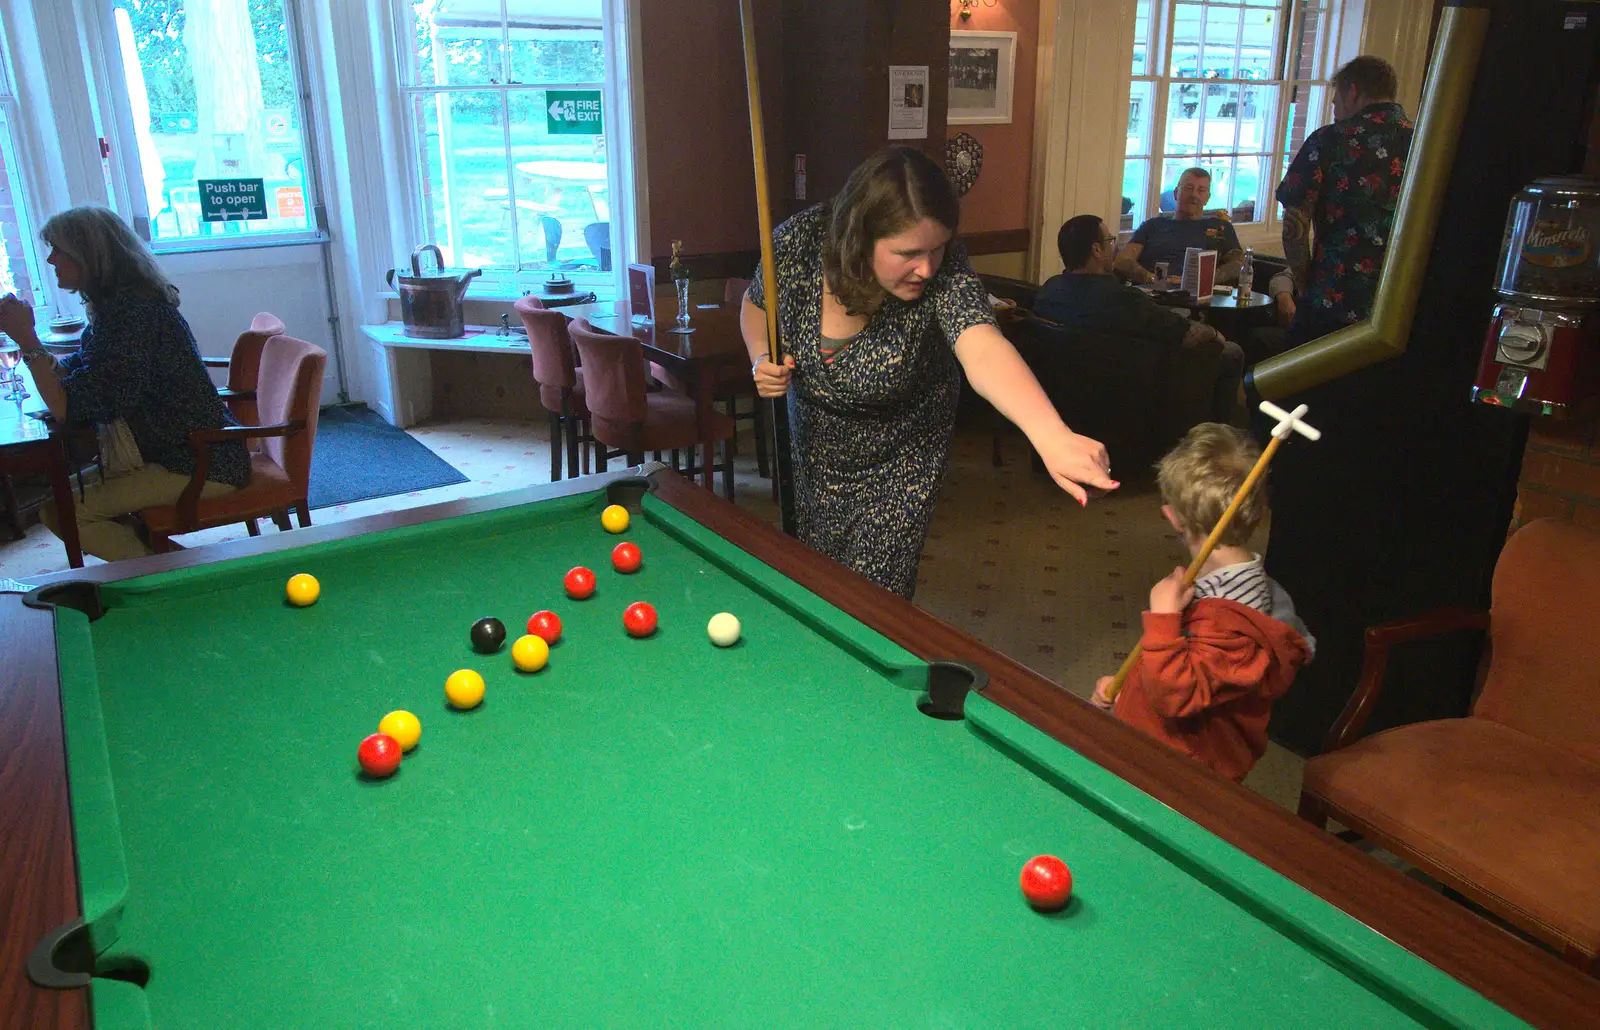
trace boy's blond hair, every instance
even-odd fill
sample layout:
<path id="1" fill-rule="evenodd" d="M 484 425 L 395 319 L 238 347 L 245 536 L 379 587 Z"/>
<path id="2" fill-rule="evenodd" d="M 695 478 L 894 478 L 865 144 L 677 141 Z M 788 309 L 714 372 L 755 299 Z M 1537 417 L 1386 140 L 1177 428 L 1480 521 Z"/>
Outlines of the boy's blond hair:
<path id="1" fill-rule="evenodd" d="M 1194 426 L 1177 446 L 1158 463 L 1158 484 L 1162 498 L 1190 533 L 1203 537 L 1209 534 L 1246 480 L 1261 452 L 1256 443 L 1245 433 L 1227 424 L 1204 423 Z M 1264 484 L 1259 483 L 1242 504 L 1218 544 L 1238 547 L 1246 544 L 1268 510 Z"/>

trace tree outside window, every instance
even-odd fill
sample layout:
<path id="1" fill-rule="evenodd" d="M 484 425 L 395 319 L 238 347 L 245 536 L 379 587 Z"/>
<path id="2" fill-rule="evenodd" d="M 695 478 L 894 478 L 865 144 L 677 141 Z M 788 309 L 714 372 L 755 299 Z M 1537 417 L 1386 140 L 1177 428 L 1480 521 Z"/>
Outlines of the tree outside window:
<path id="1" fill-rule="evenodd" d="M 311 230 L 302 116 L 295 77 L 294 44 L 283 0 L 113 0 L 113 21 L 122 58 L 126 94 L 139 153 L 140 188 L 150 213 L 152 241 L 159 244 Z M 208 221 L 202 198 L 203 181 L 261 179 L 262 216 L 224 221 Z"/>

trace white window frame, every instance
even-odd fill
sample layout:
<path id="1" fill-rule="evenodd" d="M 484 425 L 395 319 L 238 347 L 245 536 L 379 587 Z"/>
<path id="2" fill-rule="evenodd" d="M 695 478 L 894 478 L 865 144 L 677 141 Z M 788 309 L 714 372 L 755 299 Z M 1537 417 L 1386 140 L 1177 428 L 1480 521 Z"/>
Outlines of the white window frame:
<path id="1" fill-rule="evenodd" d="M 21 127 L 20 107 L 11 62 L 10 40 L 0 25 L 0 145 L 11 187 L 14 219 L 29 285 L 29 296 L 22 298 L 38 310 L 51 304 L 53 291 L 46 279 L 46 266 L 39 252 L 37 232 L 40 224 L 34 220 L 28 168 L 22 164 L 16 129 Z"/>
<path id="2" fill-rule="evenodd" d="M 305 164 L 302 188 L 310 229 L 168 240 L 153 240 L 150 228 L 152 215 L 142 187 L 143 172 L 115 22 L 114 0 L 88 0 L 98 44 L 101 74 L 97 75 L 98 99 L 112 149 L 110 193 L 115 207 L 158 255 L 229 250 L 242 250 L 323 243 L 329 240 L 316 170 L 318 130 L 304 77 L 307 69 L 302 0 L 282 0 L 294 85 L 293 89 Z"/>
<path id="3" fill-rule="evenodd" d="M 1272 245 L 1281 233 L 1281 216 L 1273 193 L 1293 155 L 1285 146 L 1292 102 L 1318 88 L 1323 90 L 1321 109 L 1308 116 L 1307 133 L 1329 120 L 1331 96 L 1327 89 L 1351 0 L 1281 0 L 1277 12 L 1288 15 L 1286 28 L 1277 35 L 1272 62 L 1277 74 L 1271 79 L 1209 79 L 1174 76 L 1171 69 L 1172 31 L 1178 0 L 1151 0 L 1146 74 L 1130 76 L 1130 81 L 1151 83 L 1148 156 L 1124 160 L 1145 160 L 1148 167 L 1145 192 L 1146 218 L 1159 216 L 1159 200 L 1163 187 L 1161 172 L 1167 159 L 1190 159 L 1199 166 L 1209 157 L 1263 156 L 1255 220 L 1234 225 L 1244 246 Z M 1168 108 L 1173 85 L 1192 83 L 1203 89 L 1208 85 L 1250 85 L 1277 88 L 1278 98 L 1268 138 L 1274 145 L 1270 151 L 1197 151 L 1193 154 L 1170 155 L 1165 152 Z M 1322 12 L 1312 78 L 1298 77 L 1299 68 L 1289 68 L 1302 32 L 1304 9 L 1308 3 Z M 1240 6 L 1236 0 L 1182 0 L 1204 6 Z M 1122 242 L 1129 240 L 1136 225 L 1119 233 Z"/>
<path id="4" fill-rule="evenodd" d="M 612 249 L 611 271 L 568 271 L 578 289 L 595 291 L 603 300 L 626 295 L 626 267 L 649 249 L 641 226 L 647 211 L 644 192 L 642 100 L 632 87 L 640 73 L 634 41 L 638 31 L 637 0 L 602 0 L 603 83 L 410 84 L 413 41 L 408 37 L 412 0 L 384 0 L 392 36 L 388 55 L 377 55 L 388 64 L 388 84 L 399 118 L 398 141 L 404 154 L 397 183 L 402 202 L 405 237 L 396 241 L 395 268 L 409 268 L 410 250 L 406 240 L 423 242 L 427 218 L 422 199 L 421 148 L 412 106 L 414 97 L 438 93 L 485 92 L 504 94 L 520 90 L 601 89 Z M 549 269 L 486 269 L 468 285 L 469 298 L 511 298 L 532 290 L 550 275 Z M 510 122 L 504 126 L 507 151 L 508 201 L 515 213 L 516 179 L 510 156 Z M 512 254 L 521 254 L 517 215 L 513 212 Z M 502 0 L 502 24 L 509 20 Z"/>

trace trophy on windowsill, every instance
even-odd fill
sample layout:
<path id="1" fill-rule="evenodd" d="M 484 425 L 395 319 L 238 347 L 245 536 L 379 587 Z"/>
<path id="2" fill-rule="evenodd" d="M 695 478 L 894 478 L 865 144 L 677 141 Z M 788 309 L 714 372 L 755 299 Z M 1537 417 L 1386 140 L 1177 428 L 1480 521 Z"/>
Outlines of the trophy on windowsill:
<path id="1" fill-rule="evenodd" d="M 678 310 L 677 322 L 672 331 L 678 333 L 688 333 L 693 331 L 690 326 L 689 301 L 690 274 L 681 257 L 682 240 L 673 240 L 671 244 L 672 248 L 672 257 L 669 269 L 675 288 Z"/>

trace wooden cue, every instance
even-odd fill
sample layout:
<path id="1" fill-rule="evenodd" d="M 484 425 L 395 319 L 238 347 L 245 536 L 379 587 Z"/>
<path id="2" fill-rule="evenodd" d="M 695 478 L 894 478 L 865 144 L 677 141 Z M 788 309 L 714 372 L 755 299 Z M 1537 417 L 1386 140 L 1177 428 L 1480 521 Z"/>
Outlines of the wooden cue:
<path id="1" fill-rule="evenodd" d="M 779 326 L 779 296 L 776 277 L 768 174 L 753 14 L 751 0 L 740 0 L 740 14 L 743 40 L 755 178 L 769 361 L 782 365 L 782 350 Z M 782 397 L 768 400 L 758 398 L 757 403 L 769 403 L 773 449 L 772 460 L 773 484 L 780 511 L 782 530 L 795 536 L 797 526 L 794 508 L 792 460 L 787 406 Z"/>
<path id="2" fill-rule="evenodd" d="M 778 296 L 775 273 L 766 149 L 761 104 L 754 24 L 751 0 L 740 0 L 740 8 L 755 175 L 760 243 L 769 357 L 774 364 L 782 364 L 778 324 Z"/>
<path id="3" fill-rule="evenodd" d="M 1201 568 L 1214 550 L 1223 534 L 1231 523 L 1237 511 L 1249 496 L 1264 473 L 1272 457 L 1287 435 L 1281 436 L 1274 435 L 1205 542 L 1188 567 L 1182 580 L 1184 589 L 1191 586 L 1197 577 Z M 1142 652 L 1141 644 L 1137 642 L 1115 675 L 1107 691 L 1108 698 L 1114 701 L 1122 689 L 1125 680 L 1139 659 Z"/>

